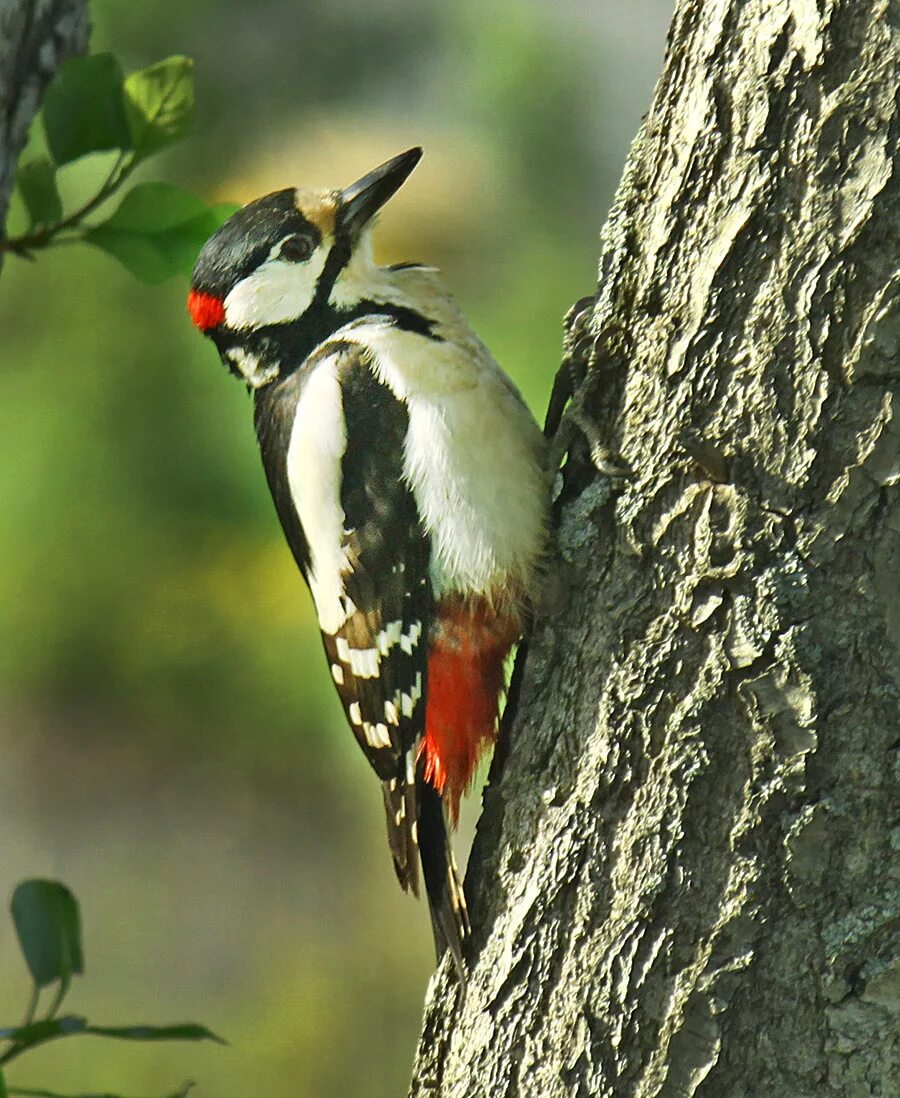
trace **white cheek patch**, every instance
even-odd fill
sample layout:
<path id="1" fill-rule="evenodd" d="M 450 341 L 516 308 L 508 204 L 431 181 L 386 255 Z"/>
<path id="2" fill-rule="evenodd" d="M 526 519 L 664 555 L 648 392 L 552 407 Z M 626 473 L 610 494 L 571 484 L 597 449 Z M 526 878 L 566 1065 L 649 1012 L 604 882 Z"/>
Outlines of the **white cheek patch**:
<path id="1" fill-rule="evenodd" d="M 226 327 L 236 330 L 250 329 L 297 320 L 309 307 L 313 300 L 330 248 L 321 245 L 307 262 L 295 263 L 269 258 L 253 272 L 235 285 L 224 301 Z"/>

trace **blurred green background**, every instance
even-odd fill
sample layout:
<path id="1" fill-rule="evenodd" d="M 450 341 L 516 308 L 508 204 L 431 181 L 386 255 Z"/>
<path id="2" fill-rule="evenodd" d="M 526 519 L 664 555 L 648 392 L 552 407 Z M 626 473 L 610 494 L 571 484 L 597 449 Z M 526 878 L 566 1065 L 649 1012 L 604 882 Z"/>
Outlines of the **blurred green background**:
<path id="1" fill-rule="evenodd" d="M 200 1020 L 228 1038 L 232 1046 L 132 1046 L 82 1040 L 46 1047 L 10 1071 L 14 1084 L 157 1095 L 192 1077 L 200 1098 L 404 1095 L 433 957 L 426 909 L 398 892 L 387 852 L 379 791 L 343 722 L 322 657 L 308 595 L 283 543 L 255 451 L 250 400 L 186 320 L 183 281 L 148 289 L 100 253 L 80 245 L 43 254 L 35 265 L 9 259 L 0 278 L 0 697 L 2 894 L 24 876 L 57 875 L 83 902 L 87 969 L 68 1005 L 100 1022 Z M 473 323 L 541 418 L 559 355 L 562 314 L 594 285 L 599 228 L 661 63 L 670 0 L 524 1 L 354 0 L 332 3 L 95 0 L 93 50 L 111 49 L 129 70 L 179 51 L 197 60 L 197 133 L 148 173 L 189 186 L 208 199 L 243 201 L 288 184 L 341 186 L 412 143 L 425 145 L 426 158 L 382 216 L 376 243 L 384 260 L 422 259 L 439 265 Z M 0 923 L 0 1023 L 20 1019 L 29 986 L 6 919 Z M 74 196 L 101 170 L 101 164 L 72 167 L 68 184 Z"/>

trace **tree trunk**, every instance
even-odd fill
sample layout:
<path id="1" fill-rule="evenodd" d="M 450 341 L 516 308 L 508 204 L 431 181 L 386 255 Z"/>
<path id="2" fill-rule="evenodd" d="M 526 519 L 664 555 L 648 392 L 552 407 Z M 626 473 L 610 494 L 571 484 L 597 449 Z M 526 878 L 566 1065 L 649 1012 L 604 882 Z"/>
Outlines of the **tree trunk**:
<path id="1" fill-rule="evenodd" d="M 0 240 L 3 236 L 7 210 L 15 179 L 15 166 L 27 137 L 29 127 L 39 107 L 47 84 L 62 61 L 86 49 L 89 31 L 86 0 L 0 0 Z"/>
<path id="2" fill-rule="evenodd" d="M 684 0 L 677 4 L 663 76 L 634 145 L 604 234 L 597 296 L 568 322 L 568 368 L 583 360 L 589 375 L 577 401 L 632 474 L 618 479 L 596 472 L 583 438 L 570 448 L 546 603 L 537 616 L 512 733 L 487 795 L 467 881 L 475 927 L 468 992 L 462 1004 L 446 962 L 431 987 L 410 1095 L 476 1096 L 681 1096 L 795 1098 L 900 1095 L 900 829 L 897 824 L 900 730 L 900 433 L 895 406 L 900 378 L 897 258 L 900 254 L 897 170 L 900 6 L 892 0 Z"/>

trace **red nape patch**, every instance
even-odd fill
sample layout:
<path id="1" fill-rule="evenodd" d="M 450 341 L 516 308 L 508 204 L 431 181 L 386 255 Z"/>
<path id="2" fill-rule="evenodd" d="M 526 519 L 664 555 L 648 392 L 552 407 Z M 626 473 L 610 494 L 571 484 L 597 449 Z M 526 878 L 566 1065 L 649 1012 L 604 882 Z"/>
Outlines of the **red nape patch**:
<path id="1" fill-rule="evenodd" d="M 204 332 L 216 327 L 224 320 L 225 314 L 224 304 L 221 300 L 213 295 L 191 289 L 187 301 L 187 307 L 194 324 Z"/>
<path id="2" fill-rule="evenodd" d="M 425 735 L 420 750 L 425 756 L 425 777 L 445 798 L 454 827 L 458 820 L 460 798 L 470 784 L 480 757 L 497 737 L 499 696 L 503 686 L 503 668 L 505 657 L 522 630 L 518 616 L 508 611 L 498 614 L 485 599 L 465 600 L 443 599 L 438 605 L 436 630 L 429 649 Z"/>

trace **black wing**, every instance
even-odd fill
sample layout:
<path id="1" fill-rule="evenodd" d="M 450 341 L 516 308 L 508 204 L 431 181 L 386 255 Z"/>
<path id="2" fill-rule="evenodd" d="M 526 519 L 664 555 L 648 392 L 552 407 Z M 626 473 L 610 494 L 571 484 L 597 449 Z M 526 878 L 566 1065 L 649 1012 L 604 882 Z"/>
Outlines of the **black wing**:
<path id="1" fill-rule="evenodd" d="M 407 409 L 376 376 L 359 346 L 337 341 L 323 345 L 297 373 L 257 394 L 257 429 L 270 488 L 291 550 L 308 579 L 311 557 L 287 480 L 286 456 L 303 383 L 313 370 L 328 360 L 340 383 L 347 444 L 341 461 L 340 502 L 344 515 L 344 622 L 336 631 L 322 633 L 330 668 L 349 723 L 363 751 L 382 780 L 389 842 L 397 874 L 402 886 L 418 892 L 417 822 L 417 752 L 423 731 L 427 677 L 427 646 L 432 600 L 428 569 L 430 548 L 410 489 L 403 478 L 404 447 L 408 423 Z"/>

